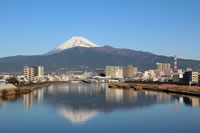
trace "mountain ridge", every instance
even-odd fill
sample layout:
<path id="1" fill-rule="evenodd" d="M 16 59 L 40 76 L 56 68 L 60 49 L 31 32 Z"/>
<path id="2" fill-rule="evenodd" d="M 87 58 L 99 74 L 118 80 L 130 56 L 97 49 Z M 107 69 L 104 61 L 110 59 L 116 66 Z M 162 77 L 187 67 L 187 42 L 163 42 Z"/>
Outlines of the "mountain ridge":
<path id="1" fill-rule="evenodd" d="M 41 65 L 45 67 L 45 73 L 56 72 L 64 72 L 72 70 L 92 71 L 96 68 L 105 68 L 106 65 L 115 65 L 119 66 L 132 65 L 138 67 L 139 71 L 143 71 L 156 68 L 156 62 L 165 63 L 170 63 L 173 68 L 174 58 L 172 57 L 163 56 L 152 54 L 153 53 L 139 51 L 128 49 L 115 48 L 108 46 L 102 47 L 93 47 L 89 48 L 85 47 L 75 47 L 67 49 L 55 54 L 49 55 L 44 55 L 22 56 L 16 56 L 0 58 L 0 73 L 4 72 L 13 73 L 18 72 L 23 74 L 23 67 L 26 65 L 34 66 L 35 65 Z M 178 68 L 184 69 L 188 67 L 192 68 L 195 70 L 200 69 L 200 61 L 187 59 L 182 59 L 178 58 Z M 85 68 L 81 67 L 85 66 Z"/>

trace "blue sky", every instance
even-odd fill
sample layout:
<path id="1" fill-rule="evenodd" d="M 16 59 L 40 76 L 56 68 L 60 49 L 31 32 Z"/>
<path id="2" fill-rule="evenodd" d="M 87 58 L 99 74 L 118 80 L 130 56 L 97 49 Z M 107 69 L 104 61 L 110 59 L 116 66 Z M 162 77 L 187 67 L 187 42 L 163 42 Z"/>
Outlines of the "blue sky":
<path id="1" fill-rule="evenodd" d="M 82 36 L 95 43 L 102 46 L 107 45 L 119 48 L 128 48 L 136 50 L 147 51 L 161 55 L 173 56 L 175 54 L 181 58 L 196 59 L 200 60 L 200 0 L 0 0 L 0 57 L 19 55 L 34 55 L 46 53 L 64 42 L 74 36 Z"/>

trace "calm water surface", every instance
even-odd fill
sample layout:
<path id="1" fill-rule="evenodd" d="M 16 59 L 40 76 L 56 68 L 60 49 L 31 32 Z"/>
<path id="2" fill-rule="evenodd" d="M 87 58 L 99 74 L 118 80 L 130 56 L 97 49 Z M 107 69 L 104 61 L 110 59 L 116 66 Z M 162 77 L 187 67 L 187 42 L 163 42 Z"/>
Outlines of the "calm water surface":
<path id="1" fill-rule="evenodd" d="M 66 84 L 62 85 L 53 85 L 47 88 L 40 89 L 18 98 L 9 97 L 10 100 L 4 100 L 0 99 L 0 133 L 37 133 L 41 132 L 52 133 L 124 133 L 132 133 L 134 132 L 139 133 L 144 132 L 165 133 L 200 133 L 200 98 L 196 97 L 181 96 L 164 93 L 148 91 L 137 91 L 131 90 L 111 89 L 107 88 L 107 84 Z"/>

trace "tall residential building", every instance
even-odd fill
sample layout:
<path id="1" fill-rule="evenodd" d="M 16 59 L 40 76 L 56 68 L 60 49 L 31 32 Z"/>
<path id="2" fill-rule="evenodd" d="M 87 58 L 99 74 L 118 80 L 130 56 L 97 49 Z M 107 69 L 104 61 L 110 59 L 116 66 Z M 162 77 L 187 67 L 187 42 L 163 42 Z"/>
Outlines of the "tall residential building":
<path id="1" fill-rule="evenodd" d="M 106 76 L 112 78 L 123 78 L 123 67 L 119 66 L 106 66 Z"/>
<path id="2" fill-rule="evenodd" d="M 25 79 L 27 79 L 29 81 L 33 81 L 35 74 L 34 68 L 35 69 L 34 67 L 26 66 L 24 68 L 24 75 Z"/>
<path id="3" fill-rule="evenodd" d="M 25 66 L 24 69 L 24 74 L 25 80 L 26 78 L 29 82 L 34 80 L 34 77 L 39 76 L 39 77 L 44 76 L 44 67 L 42 66 Z"/>
<path id="4" fill-rule="evenodd" d="M 38 66 L 38 76 L 40 77 L 44 76 L 44 67 L 42 66 Z"/>
<path id="5" fill-rule="evenodd" d="M 161 71 L 166 75 L 170 75 L 172 72 L 172 70 L 169 63 L 157 63 L 157 70 Z"/>
<path id="6" fill-rule="evenodd" d="M 137 73 L 137 67 L 133 67 L 132 65 L 128 65 L 128 66 L 123 67 L 123 77 L 126 78 L 133 78 Z"/>

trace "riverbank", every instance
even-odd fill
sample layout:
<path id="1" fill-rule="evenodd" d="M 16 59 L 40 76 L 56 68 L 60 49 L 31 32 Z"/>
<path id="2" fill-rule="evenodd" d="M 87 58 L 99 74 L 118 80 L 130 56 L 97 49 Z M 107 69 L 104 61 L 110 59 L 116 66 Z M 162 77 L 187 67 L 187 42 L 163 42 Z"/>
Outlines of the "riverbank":
<path id="1" fill-rule="evenodd" d="M 52 84 L 48 83 L 41 83 L 39 84 L 32 84 L 22 85 L 16 88 L 11 88 L 0 90 L 0 97 L 5 97 L 13 95 L 20 95 L 32 92 L 33 90 L 45 87 L 47 87 Z"/>
<path id="2" fill-rule="evenodd" d="M 47 83 L 38 83 L 26 84 L 18 85 L 17 88 L 11 88 L 0 90 L 0 97 L 5 98 L 9 96 L 18 96 L 28 93 L 32 92 L 34 90 L 50 86 L 50 85 L 59 84 L 66 84 L 66 83 L 68 84 L 69 82 L 49 82 Z"/>
<path id="3" fill-rule="evenodd" d="M 200 96 L 200 87 L 194 86 L 186 86 L 180 85 L 164 84 L 150 84 L 134 83 L 124 83 L 121 82 L 117 83 L 111 83 L 108 85 L 110 89 L 111 88 L 116 88 L 127 89 L 144 90 L 148 90 L 164 92 L 173 93 L 179 94 L 190 95 Z"/>

